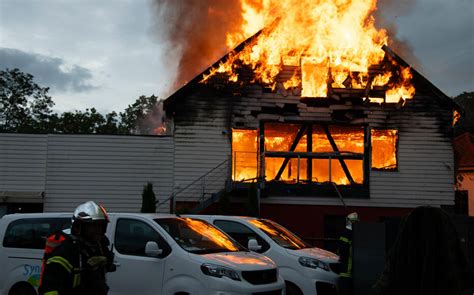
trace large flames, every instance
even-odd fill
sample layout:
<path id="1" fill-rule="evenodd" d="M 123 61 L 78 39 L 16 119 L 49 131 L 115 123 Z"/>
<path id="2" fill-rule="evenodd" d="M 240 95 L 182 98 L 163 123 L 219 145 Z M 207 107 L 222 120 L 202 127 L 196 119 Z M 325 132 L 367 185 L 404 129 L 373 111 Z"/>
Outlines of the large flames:
<path id="1" fill-rule="evenodd" d="M 386 31 L 375 28 L 373 13 L 376 9 L 376 0 L 240 0 L 242 8 L 244 21 L 240 31 L 227 34 L 227 46 L 231 48 L 263 28 L 262 32 L 241 50 L 230 54 L 227 59 L 202 78 L 204 82 L 217 73 L 228 73 L 230 81 L 238 81 L 238 65 L 245 64 L 254 71 L 256 81 L 275 87 L 278 76 L 285 66 L 300 66 L 301 74 L 293 76 L 282 83 L 285 88 L 302 86 L 302 97 L 329 97 L 332 88 L 366 89 L 364 98 L 377 101 L 377 97 L 370 97 L 369 91 L 375 87 L 383 86 L 386 93 L 385 102 L 397 102 L 402 98 L 406 99 L 414 96 L 414 89 L 411 85 L 411 77 L 410 68 L 403 68 L 397 65 L 391 65 L 392 70 L 382 66 L 386 62 L 383 47 L 388 41 Z M 383 72 L 370 70 L 374 66 L 381 68 Z"/>
<path id="2" fill-rule="evenodd" d="M 289 183 L 309 182 L 308 174 L 308 162 L 307 158 L 292 157 L 280 177 L 275 179 L 285 159 L 284 157 L 267 157 L 266 153 L 277 152 L 289 152 L 292 145 L 301 126 L 296 124 L 268 123 L 265 128 L 264 137 L 265 142 L 264 146 L 265 150 L 263 158 L 265 170 L 265 181 L 279 180 Z M 312 148 L 310 153 L 322 155 L 327 155 L 322 158 L 314 158 L 310 160 L 311 166 L 311 181 L 320 183 L 331 182 L 341 185 L 348 185 L 350 182 L 338 159 L 328 155 L 336 152 L 329 140 L 328 136 L 320 126 L 314 125 L 312 129 Z M 258 134 L 259 130 L 246 130 L 234 129 L 232 133 L 233 168 L 232 179 L 236 181 L 255 181 L 258 175 Z M 372 130 L 371 134 L 372 158 L 372 169 L 396 169 L 397 165 L 397 157 L 396 159 L 398 134 L 396 130 Z M 337 148 L 339 153 L 364 155 L 364 127 L 334 126 L 327 128 Z M 363 165 L 363 159 L 345 159 L 344 161 L 355 184 L 362 184 L 364 180 Z M 292 152 L 299 153 L 308 152 L 308 144 L 307 135 L 303 135 Z"/>

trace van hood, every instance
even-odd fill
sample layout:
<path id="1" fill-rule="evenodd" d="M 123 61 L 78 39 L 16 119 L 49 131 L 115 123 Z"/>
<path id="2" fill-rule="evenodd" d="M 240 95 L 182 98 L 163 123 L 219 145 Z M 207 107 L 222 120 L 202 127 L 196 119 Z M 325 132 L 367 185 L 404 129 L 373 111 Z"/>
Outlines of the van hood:
<path id="1" fill-rule="evenodd" d="M 227 252 L 223 253 L 205 254 L 203 255 L 189 254 L 190 258 L 202 264 L 207 263 L 227 267 L 235 270 L 246 271 L 263 270 L 268 269 L 277 268 L 276 264 L 272 260 L 267 257 L 257 253 L 249 252 Z"/>
<path id="2" fill-rule="evenodd" d="M 315 247 L 313 248 L 308 248 L 296 250 L 286 249 L 287 252 L 292 255 L 300 257 L 304 256 L 306 257 L 315 258 L 322 261 L 329 263 L 334 263 L 339 261 L 339 256 L 334 253 L 320 248 Z"/>

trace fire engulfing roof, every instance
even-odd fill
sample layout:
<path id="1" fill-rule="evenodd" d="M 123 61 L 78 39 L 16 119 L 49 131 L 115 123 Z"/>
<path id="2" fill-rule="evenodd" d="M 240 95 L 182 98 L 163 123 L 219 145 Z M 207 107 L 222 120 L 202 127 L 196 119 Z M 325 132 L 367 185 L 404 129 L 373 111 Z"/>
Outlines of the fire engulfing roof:
<path id="1" fill-rule="evenodd" d="M 216 69 L 231 58 L 239 53 L 258 38 L 260 34 L 262 34 L 263 30 L 261 30 L 243 42 L 209 67 L 171 95 L 164 101 L 164 108 L 169 115 L 173 111 L 175 103 L 184 98 L 191 93 L 197 90 L 198 85 L 203 85 L 203 79 L 214 78 L 212 76 L 216 73 Z M 422 90 L 424 93 L 429 94 L 438 99 L 439 103 L 454 109 L 460 110 L 461 108 L 457 105 L 453 99 L 448 96 L 417 71 L 413 68 L 390 48 L 385 45 L 381 48 L 385 53 L 385 57 L 389 59 L 393 65 L 396 65 L 410 70 L 412 77 L 411 81 L 415 88 L 415 95 Z M 225 81 L 230 85 L 237 82 L 230 81 Z M 329 94 L 326 101 L 330 100 Z M 359 96 L 362 101 L 363 97 Z M 308 99 L 304 102 L 307 103 Z"/>

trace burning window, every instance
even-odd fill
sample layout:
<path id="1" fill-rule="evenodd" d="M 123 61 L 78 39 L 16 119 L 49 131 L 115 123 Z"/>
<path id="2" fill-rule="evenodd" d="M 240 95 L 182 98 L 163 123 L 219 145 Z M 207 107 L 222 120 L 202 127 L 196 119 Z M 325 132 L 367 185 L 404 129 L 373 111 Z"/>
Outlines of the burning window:
<path id="1" fill-rule="evenodd" d="M 306 134 L 302 124 L 266 123 L 264 131 L 265 143 L 265 152 L 280 152 L 282 157 L 274 156 L 265 158 L 265 178 L 267 181 L 274 180 L 280 180 L 288 182 L 297 182 L 302 179 L 306 179 L 306 173 L 307 161 L 304 159 L 296 157 L 289 158 L 285 160 L 284 154 L 290 152 L 307 152 Z"/>
<path id="2" fill-rule="evenodd" d="M 263 164 L 265 181 L 280 181 L 288 183 L 310 183 L 314 182 L 321 183 L 333 182 L 340 185 L 364 184 L 364 127 L 342 126 L 324 126 L 308 124 L 264 123 L 264 143 L 265 155 Z M 234 181 L 254 181 L 258 176 L 258 159 L 257 155 L 259 130 L 251 130 L 233 129 L 232 143 L 233 159 L 233 170 L 232 177 Z"/>
<path id="3" fill-rule="evenodd" d="M 364 180 L 363 169 L 363 161 L 362 157 L 364 152 L 364 127 L 336 126 L 329 126 L 326 131 L 321 127 L 317 126 L 313 126 L 313 137 L 312 135 L 313 152 L 327 154 L 327 158 L 323 159 L 313 159 L 312 164 L 312 181 L 317 182 L 333 182 L 340 185 L 349 185 L 350 181 L 349 177 L 353 179 L 353 183 L 362 184 Z M 330 154 L 335 152 L 334 145 L 338 152 L 349 156 L 354 155 L 359 155 L 361 159 L 351 159 L 345 158 L 343 162 Z M 348 174 L 344 170 L 343 165 L 347 166 Z"/>
<path id="4" fill-rule="evenodd" d="M 235 181 L 240 181 L 255 180 L 257 176 L 257 146 L 258 130 L 232 129 L 232 179 Z"/>
<path id="5" fill-rule="evenodd" d="M 393 170 L 397 169 L 397 151 L 398 131 L 389 129 L 385 130 L 377 130 L 373 129 L 371 132 L 372 156 L 372 169 Z"/>

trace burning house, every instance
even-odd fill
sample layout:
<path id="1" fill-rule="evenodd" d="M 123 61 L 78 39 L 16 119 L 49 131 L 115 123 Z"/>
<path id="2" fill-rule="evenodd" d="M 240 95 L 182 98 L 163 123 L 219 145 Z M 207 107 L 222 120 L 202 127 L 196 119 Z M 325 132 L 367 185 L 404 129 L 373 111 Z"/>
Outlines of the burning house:
<path id="1" fill-rule="evenodd" d="M 388 38 L 385 30 L 376 30 L 371 14 L 375 9 L 375 1 L 323 2 L 302 1 L 297 9 L 284 6 L 284 13 L 261 14 L 271 19 L 264 29 L 253 35 L 165 100 L 164 105 L 175 144 L 174 197 L 170 199 L 179 207 L 200 205 L 197 210 L 207 207 L 224 192 L 230 192 L 235 206 L 245 201 L 248 189 L 257 186 L 261 214 L 301 229 L 305 236 L 322 236 L 324 224 L 335 216 L 342 216 L 350 210 L 357 210 L 366 221 L 378 221 L 384 217 L 399 216 L 418 205 L 450 206 L 454 204 L 454 172 L 452 138 L 453 111 L 456 107 L 452 100 L 409 65 L 388 47 Z M 235 36 L 229 34 L 231 44 Z"/>

